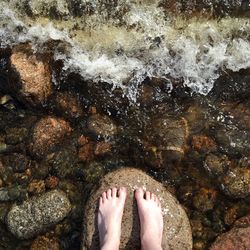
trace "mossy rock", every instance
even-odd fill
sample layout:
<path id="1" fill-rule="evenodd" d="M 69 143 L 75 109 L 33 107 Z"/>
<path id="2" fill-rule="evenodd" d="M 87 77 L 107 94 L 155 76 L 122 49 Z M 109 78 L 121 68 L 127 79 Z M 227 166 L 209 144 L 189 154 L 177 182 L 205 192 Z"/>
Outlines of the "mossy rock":
<path id="1" fill-rule="evenodd" d="M 100 182 L 100 186 L 94 191 L 92 193 L 86 205 L 84 219 L 84 233 L 82 249 L 100 249 L 99 242 L 97 223 L 98 199 L 100 195 L 110 187 L 116 187 L 125 186 L 128 190 L 128 194 L 124 211 L 122 223 L 122 231 L 120 249 L 141 249 L 140 242 L 140 226 L 136 203 L 134 196 L 134 190 L 139 187 L 143 187 L 143 188 L 153 192 L 158 196 L 161 201 L 164 221 L 163 244 L 163 249 L 185 250 L 192 249 L 192 234 L 188 218 L 184 210 L 176 199 L 164 186 L 142 171 L 134 168 L 125 167 L 105 175 Z"/>

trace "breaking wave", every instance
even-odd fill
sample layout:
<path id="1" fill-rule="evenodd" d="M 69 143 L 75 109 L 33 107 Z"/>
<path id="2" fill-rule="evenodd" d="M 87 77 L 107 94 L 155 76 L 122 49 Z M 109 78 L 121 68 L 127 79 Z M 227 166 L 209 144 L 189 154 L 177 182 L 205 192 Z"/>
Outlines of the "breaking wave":
<path id="1" fill-rule="evenodd" d="M 39 1 L 31 1 L 27 0 L 25 5 L 20 6 L 17 1 L 6 2 L 2 1 L 2 7 L 0 11 L 0 37 L 1 47 L 13 46 L 20 43 L 30 42 L 35 50 L 44 50 L 50 40 L 58 42 L 53 51 L 54 60 L 63 60 L 65 72 L 78 72 L 84 79 L 96 82 L 106 82 L 112 84 L 113 88 L 122 88 L 126 96 L 132 101 L 136 101 L 138 86 L 147 78 L 159 78 L 166 79 L 166 84 L 170 85 L 169 78 L 182 79 L 184 85 L 189 87 L 194 92 L 206 95 L 211 91 L 214 83 L 219 77 L 223 71 L 237 71 L 250 67 L 250 20 L 243 18 L 224 17 L 219 20 L 200 18 L 190 18 L 190 19 L 171 17 L 157 1 L 124 1 L 109 6 L 101 3 L 101 1 L 80 1 L 82 13 L 77 15 L 70 10 L 68 1 L 55 0 Z"/>

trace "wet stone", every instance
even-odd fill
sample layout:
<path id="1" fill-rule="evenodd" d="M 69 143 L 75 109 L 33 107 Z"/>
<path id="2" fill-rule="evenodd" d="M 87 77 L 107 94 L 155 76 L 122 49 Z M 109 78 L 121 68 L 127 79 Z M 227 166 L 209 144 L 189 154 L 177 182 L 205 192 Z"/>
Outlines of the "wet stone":
<path id="1" fill-rule="evenodd" d="M 60 248 L 59 242 L 57 238 L 53 237 L 42 236 L 38 236 L 32 243 L 30 249 L 31 250 L 59 250 Z"/>
<path id="2" fill-rule="evenodd" d="M 83 115 L 83 106 L 80 102 L 79 98 L 76 93 L 75 95 L 66 92 L 64 93 L 57 93 L 54 99 L 54 97 L 53 96 L 53 100 L 55 107 L 55 111 L 59 113 L 58 114 L 65 116 L 65 117 L 70 119 L 74 119 L 78 118 Z"/>
<path id="3" fill-rule="evenodd" d="M 58 177 L 60 178 L 64 178 L 70 176 L 74 176 L 74 174 L 76 174 L 78 168 L 77 161 L 78 160 L 77 155 L 77 150 L 73 145 L 69 144 L 67 146 L 63 147 L 62 146 L 60 150 L 54 152 L 48 162 L 49 162 L 50 168 L 51 169 L 53 174 Z"/>
<path id="4" fill-rule="evenodd" d="M 7 128 L 6 131 L 6 138 L 5 140 L 7 144 L 9 144 L 13 145 L 17 144 L 21 142 L 27 137 L 28 133 L 28 132 L 27 128 L 21 128 L 15 127 L 17 128 Z"/>
<path id="5" fill-rule="evenodd" d="M 143 145 L 145 154 L 145 159 L 148 164 L 156 168 L 160 168 L 164 166 L 169 162 L 180 162 L 184 155 L 187 137 L 189 132 L 187 122 L 185 118 L 176 118 L 165 115 L 165 116 L 153 120 L 151 126 L 149 126 L 145 132 L 144 141 Z"/>
<path id="6" fill-rule="evenodd" d="M 59 182 L 59 178 L 58 178 L 55 176 L 50 176 L 46 178 L 45 183 L 46 187 L 50 189 L 53 189 L 57 187 Z"/>
<path id="7" fill-rule="evenodd" d="M 113 121 L 107 116 L 105 116 L 98 114 L 97 114 L 90 116 L 90 118 L 88 120 L 88 125 L 87 125 L 90 132 L 91 132 L 97 136 L 99 136 L 105 138 L 111 137 L 118 133 L 117 132 L 117 127 Z"/>
<path id="8" fill-rule="evenodd" d="M 12 79 L 12 85 L 13 91 L 16 91 L 17 98 L 26 103 L 33 105 L 41 105 L 45 102 L 48 97 L 52 92 L 52 88 L 51 75 L 49 65 L 49 60 L 43 56 L 35 54 L 30 45 L 24 44 L 15 47 L 12 52 L 11 59 L 11 63 L 17 74 L 15 79 Z"/>
<path id="9" fill-rule="evenodd" d="M 45 192 L 45 182 L 42 180 L 32 180 L 32 182 L 30 182 L 28 188 L 28 192 L 32 194 L 37 194 Z"/>
<path id="10" fill-rule="evenodd" d="M 98 156 L 101 156 L 111 153 L 112 147 L 110 143 L 104 142 L 98 142 L 95 147 L 94 154 Z"/>
<path id="11" fill-rule="evenodd" d="M 196 150 L 200 152 L 213 152 L 217 150 L 217 146 L 214 140 L 211 138 L 204 135 L 194 135 L 192 138 L 192 147 Z"/>
<path id="12" fill-rule="evenodd" d="M 36 156 L 36 157 L 41 158 L 49 153 L 51 153 L 60 142 L 68 135 L 69 135 L 72 130 L 69 123 L 64 120 L 63 119 L 50 116 L 43 118 L 35 124 L 31 138 L 30 149 L 31 153 Z"/>
<path id="13" fill-rule="evenodd" d="M 116 171 L 108 173 L 100 182 L 99 188 L 93 192 L 91 194 L 86 206 L 84 218 L 84 230 L 83 249 L 99 249 L 99 240 L 96 222 L 98 200 L 102 192 L 106 191 L 108 188 L 113 187 L 125 186 L 128 190 L 128 194 L 123 216 L 122 225 L 123 232 L 121 236 L 121 240 L 120 249 L 140 249 L 140 244 L 139 221 L 137 209 L 134 197 L 134 191 L 137 187 L 141 186 L 155 193 L 159 197 L 161 201 L 164 220 L 163 245 L 163 249 L 174 249 L 179 250 L 188 249 L 192 250 L 192 238 L 190 225 L 186 213 L 175 198 L 161 184 L 140 170 L 132 168 L 123 168 Z"/>
<path id="14" fill-rule="evenodd" d="M 225 176 L 224 177 L 222 181 L 223 186 L 222 191 L 226 194 L 234 198 L 245 198 L 250 197 L 250 168 L 236 168 L 232 170 L 229 170 Z"/>
<path id="15" fill-rule="evenodd" d="M 193 203 L 194 207 L 198 209 L 198 210 L 202 212 L 206 212 L 213 209 L 214 206 L 217 198 L 217 193 L 215 190 L 206 188 L 201 188 L 198 192 L 194 197 L 193 199 Z"/>
<path id="16" fill-rule="evenodd" d="M 234 228 L 230 230 L 230 231 L 219 236 L 209 249 L 210 250 L 225 250 L 246 249 L 250 249 L 250 240 L 249 236 L 250 232 L 250 227 L 245 227 L 247 228 Z"/>
<path id="17" fill-rule="evenodd" d="M 204 166 L 208 173 L 215 177 L 220 176 L 226 173 L 231 163 L 226 155 L 222 155 L 208 154 L 205 160 Z"/>
<path id="18" fill-rule="evenodd" d="M 221 126 L 218 126 L 215 130 L 215 137 L 217 142 L 220 147 L 221 150 L 232 155 L 245 155 L 250 149 L 250 136 L 248 132 L 244 130 L 238 128 L 237 126 L 233 125 L 225 125 Z"/>
<path id="19" fill-rule="evenodd" d="M 58 190 L 54 190 L 46 193 L 39 197 L 35 197 L 25 201 L 20 205 L 13 205 L 7 216 L 6 222 L 9 229 L 17 238 L 24 239 L 32 238 L 33 237 L 48 229 L 49 227 L 53 226 L 59 222 L 67 216 L 71 209 L 71 205 L 67 197 L 64 192 Z"/>
<path id="20" fill-rule="evenodd" d="M 14 153 L 5 158 L 6 160 L 7 165 L 11 167 L 11 168 L 14 172 L 21 173 L 25 171 L 30 165 L 30 161 L 27 156 L 24 155 L 19 153 Z"/>

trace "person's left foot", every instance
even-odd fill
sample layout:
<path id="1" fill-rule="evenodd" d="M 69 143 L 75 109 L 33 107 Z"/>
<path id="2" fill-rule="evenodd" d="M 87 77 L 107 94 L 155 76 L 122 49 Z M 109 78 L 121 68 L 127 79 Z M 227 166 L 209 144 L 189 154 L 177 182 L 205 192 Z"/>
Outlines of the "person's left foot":
<path id="1" fill-rule="evenodd" d="M 126 197 L 126 188 L 122 187 L 118 191 L 117 188 L 113 188 L 103 193 L 99 200 L 98 223 L 99 236 L 100 240 L 100 245 L 102 250 L 118 250 L 119 248 L 121 232 L 121 226 L 122 218 Z"/>

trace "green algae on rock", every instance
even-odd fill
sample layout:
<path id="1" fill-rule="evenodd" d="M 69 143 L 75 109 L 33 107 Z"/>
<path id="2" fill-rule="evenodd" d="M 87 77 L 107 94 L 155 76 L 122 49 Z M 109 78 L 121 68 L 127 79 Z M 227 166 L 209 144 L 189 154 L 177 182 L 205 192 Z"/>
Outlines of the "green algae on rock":
<path id="1" fill-rule="evenodd" d="M 186 213 L 174 196 L 169 193 L 164 186 L 142 171 L 134 168 L 122 168 L 120 169 L 109 173 L 103 177 L 97 190 L 92 192 L 85 208 L 84 223 L 84 228 L 83 249 L 91 249 L 95 250 L 99 249 L 99 238 L 97 228 L 96 220 L 98 199 L 100 195 L 110 187 L 118 187 L 123 186 L 127 187 L 128 191 L 124 212 L 122 224 L 122 232 L 120 249 L 140 249 L 140 244 L 139 221 L 137 209 L 134 197 L 134 190 L 139 187 L 143 187 L 143 188 L 153 192 L 158 196 L 161 202 L 164 221 L 163 244 L 163 250 L 170 249 L 181 250 L 185 249 L 190 250 L 192 249 L 192 238 L 190 225 Z"/>

